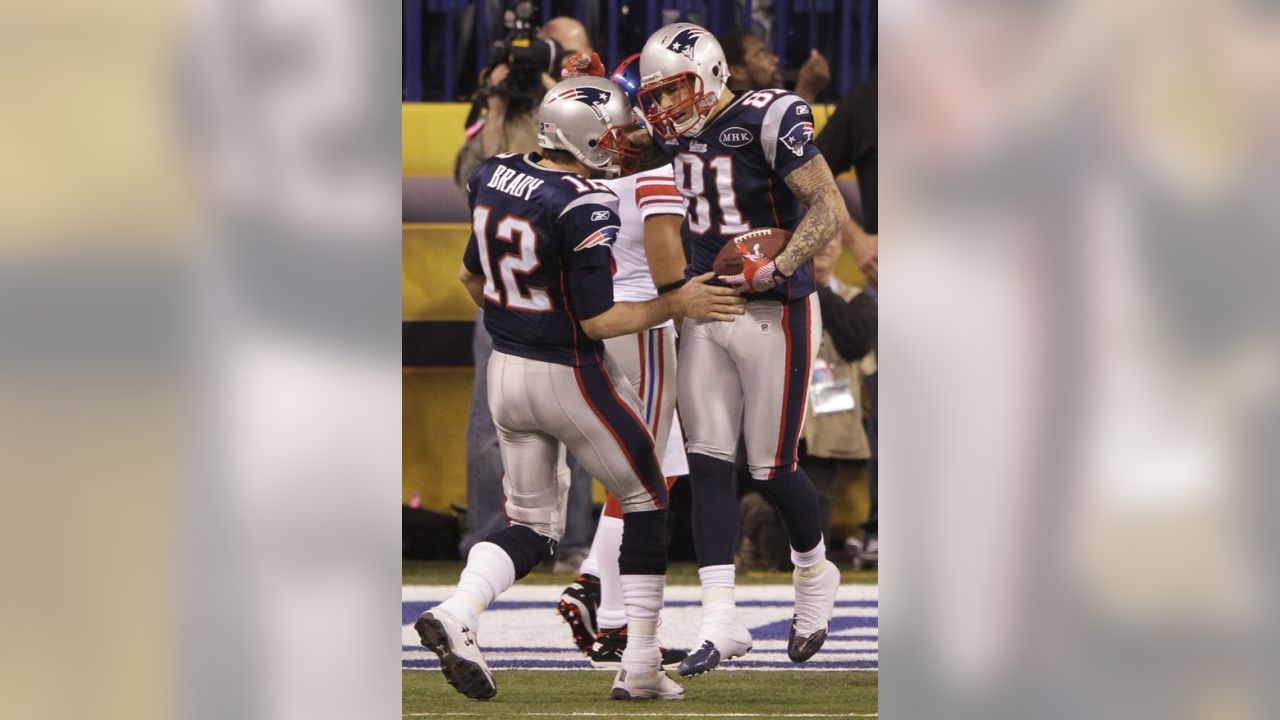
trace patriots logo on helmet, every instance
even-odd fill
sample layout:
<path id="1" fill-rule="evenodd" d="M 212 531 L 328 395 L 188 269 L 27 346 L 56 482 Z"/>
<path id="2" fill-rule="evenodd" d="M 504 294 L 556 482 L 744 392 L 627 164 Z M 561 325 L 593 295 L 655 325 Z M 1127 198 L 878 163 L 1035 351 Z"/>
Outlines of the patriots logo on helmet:
<path id="1" fill-rule="evenodd" d="M 671 41 L 666 45 L 666 49 L 681 54 L 690 60 L 694 60 L 693 49 L 699 38 L 706 34 L 706 31 L 696 27 L 691 27 L 684 29 L 677 33 Z"/>
<path id="2" fill-rule="evenodd" d="M 780 139 L 788 149 L 798 156 L 802 155 L 805 145 L 811 141 L 813 133 L 813 124 L 808 122 L 802 122 L 795 125 Z"/>
<path id="3" fill-rule="evenodd" d="M 611 95 L 609 91 L 597 88 L 587 87 L 576 87 L 564 91 L 558 94 L 556 98 L 570 100 L 576 100 L 588 105 L 597 105 L 604 106 L 609 102 Z"/>

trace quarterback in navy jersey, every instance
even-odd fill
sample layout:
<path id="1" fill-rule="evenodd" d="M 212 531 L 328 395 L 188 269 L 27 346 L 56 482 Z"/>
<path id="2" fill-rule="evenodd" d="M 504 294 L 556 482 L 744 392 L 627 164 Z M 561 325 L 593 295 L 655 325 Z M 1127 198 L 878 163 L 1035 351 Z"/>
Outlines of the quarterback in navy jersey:
<path id="1" fill-rule="evenodd" d="M 678 407 L 685 424 L 693 501 L 694 538 L 702 590 L 701 632 L 678 672 L 685 677 L 701 674 L 752 649 L 751 633 L 737 616 L 733 598 L 735 579 L 733 554 L 739 530 L 734 462 L 741 435 L 753 484 L 780 511 L 790 543 L 796 601 L 787 652 L 795 663 L 809 659 L 825 642 L 839 585 L 839 571 L 825 556 L 817 494 L 797 460 L 811 369 L 822 334 L 811 259 L 837 236 L 849 214 L 828 165 L 813 144 L 812 110 L 797 95 L 781 90 L 756 90 L 735 95 L 727 86 L 729 70 L 718 41 L 702 27 L 678 22 L 654 32 L 641 51 L 639 100 L 651 134 L 632 132 L 627 138 L 639 148 L 643 168 L 665 157 L 673 163 L 675 183 L 687 204 L 686 237 L 690 240 L 688 278 L 710 270 L 718 252 L 740 234 L 767 226 L 792 232 L 789 243 L 775 258 L 741 252 L 743 272 L 719 280 L 739 288 L 748 300 L 745 315 L 732 323 L 686 322 L 682 332 L 678 370 Z"/>

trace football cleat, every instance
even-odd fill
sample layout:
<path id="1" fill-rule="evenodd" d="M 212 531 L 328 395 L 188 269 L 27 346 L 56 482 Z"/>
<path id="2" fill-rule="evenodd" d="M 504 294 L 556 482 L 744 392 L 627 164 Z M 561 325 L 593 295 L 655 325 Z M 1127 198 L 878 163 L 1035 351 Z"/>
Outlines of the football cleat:
<path id="1" fill-rule="evenodd" d="M 611 630 L 602 630 L 596 639 L 589 654 L 590 661 L 592 666 L 599 669 L 612 669 L 621 667 L 622 656 L 627 644 L 627 627 Z M 661 663 L 664 668 L 675 668 L 688 654 L 683 651 L 660 647 Z"/>
<path id="2" fill-rule="evenodd" d="M 704 624 L 700 639 L 694 650 L 679 664 L 678 673 L 683 677 L 690 677 L 710 671 L 724 661 L 744 655 L 752 649 L 751 635 L 748 629 L 735 617 L 732 623 L 724 623 Z"/>
<path id="3" fill-rule="evenodd" d="M 836 597 L 840 582 L 839 569 L 827 559 L 812 567 L 794 569 L 793 578 L 796 596 L 795 610 L 789 634 L 788 655 L 793 662 L 804 662 L 814 655 L 824 644 L 828 634 Z"/>
<path id="4" fill-rule="evenodd" d="M 597 621 L 597 611 L 601 601 L 600 582 L 596 576 L 585 574 L 579 576 L 574 583 L 563 590 L 556 610 L 571 629 L 574 643 L 585 656 L 590 654 L 598 632 Z"/>
<path id="5" fill-rule="evenodd" d="M 615 677 L 610 697 L 614 700 L 682 700 L 684 696 L 684 689 L 661 669 L 644 673 L 630 672 L 621 668 Z"/>
<path id="6" fill-rule="evenodd" d="M 472 699 L 486 700 L 496 696 L 497 686 L 492 674 L 478 647 L 474 630 L 438 606 L 423 613 L 414 624 L 424 646 L 436 653 L 440 659 L 442 672 L 449 683 L 459 692 Z"/>

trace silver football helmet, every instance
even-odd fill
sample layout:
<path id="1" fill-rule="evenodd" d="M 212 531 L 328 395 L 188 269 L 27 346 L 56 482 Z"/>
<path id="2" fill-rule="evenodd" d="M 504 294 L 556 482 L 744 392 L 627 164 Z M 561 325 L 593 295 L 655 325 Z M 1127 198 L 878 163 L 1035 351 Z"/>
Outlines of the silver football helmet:
<path id="1" fill-rule="evenodd" d="M 636 151 L 625 141 L 625 132 L 633 122 L 630 105 L 625 92 L 609 81 L 599 77 L 583 76 L 560 81 L 547 92 L 538 110 L 539 131 L 538 140 L 540 147 L 567 151 L 584 164 L 607 175 L 616 175 L 621 169 L 621 160 Z"/>
<path id="2" fill-rule="evenodd" d="M 694 135 L 702 129 L 718 102 L 730 74 L 722 48 L 716 38 L 703 28 L 689 23 L 675 23 L 661 28 L 650 37 L 640 53 L 640 73 L 641 87 L 637 95 L 642 110 L 651 127 L 662 137 L 669 140 L 681 135 Z"/>

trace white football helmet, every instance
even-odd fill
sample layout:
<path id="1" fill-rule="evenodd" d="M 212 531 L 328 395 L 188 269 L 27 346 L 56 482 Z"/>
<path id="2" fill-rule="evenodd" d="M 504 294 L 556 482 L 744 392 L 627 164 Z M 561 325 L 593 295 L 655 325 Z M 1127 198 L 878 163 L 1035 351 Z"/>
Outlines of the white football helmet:
<path id="1" fill-rule="evenodd" d="M 669 140 L 681 135 L 694 135 L 702 129 L 716 105 L 730 75 L 722 48 L 714 36 L 702 27 L 688 23 L 675 23 L 661 28 L 648 39 L 640 54 L 640 87 L 638 99 L 647 121 L 657 134 Z"/>
<path id="2" fill-rule="evenodd" d="M 614 176 L 619 172 L 621 159 L 635 153 L 635 149 L 625 142 L 625 133 L 633 121 L 630 105 L 625 92 L 609 81 L 598 77 L 582 76 L 563 80 L 552 87 L 546 94 L 538 111 L 539 130 L 538 139 L 539 147 L 567 151 L 588 167 Z"/>

